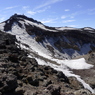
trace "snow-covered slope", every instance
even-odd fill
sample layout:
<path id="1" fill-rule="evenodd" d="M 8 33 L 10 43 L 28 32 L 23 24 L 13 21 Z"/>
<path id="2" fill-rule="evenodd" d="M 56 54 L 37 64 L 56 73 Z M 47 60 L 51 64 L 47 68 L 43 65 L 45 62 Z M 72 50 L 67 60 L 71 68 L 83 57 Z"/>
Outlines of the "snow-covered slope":
<path id="1" fill-rule="evenodd" d="M 42 24 L 42 23 L 27 17 L 23 15 L 17 15 L 15 14 L 6 21 L 0 24 L 0 28 L 3 32 L 4 31 L 8 32 L 17 36 L 19 40 L 23 43 L 26 43 L 26 38 L 28 41 L 29 45 L 34 51 L 39 53 L 40 54 L 43 50 L 43 54 L 48 54 L 52 56 L 53 57 L 60 58 L 64 59 L 73 58 L 77 56 L 86 54 L 93 49 L 94 46 L 95 48 L 95 43 L 94 39 L 95 37 L 94 28 L 92 31 L 92 28 L 84 28 L 78 29 L 80 28 L 63 27 L 49 27 Z M 19 35 L 22 36 L 20 40 L 19 38 Z M 32 46 L 31 44 L 32 42 Z"/>
<path id="2" fill-rule="evenodd" d="M 82 55 L 86 54 L 92 51 L 95 47 L 95 40 L 94 42 L 95 36 L 95 31 L 94 29 L 82 28 L 81 29 L 77 28 L 63 27 L 58 28 L 54 27 L 49 27 L 42 24 L 42 23 L 27 17 L 23 15 L 19 15 L 15 14 L 6 21 L 1 23 L 0 24 L 0 29 L 1 31 L 9 33 L 13 35 L 16 35 L 18 41 L 17 45 L 18 43 L 22 49 L 26 49 L 30 52 L 29 57 L 33 57 L 37 60 L 40 65 L 47 65 L 53 67 L 54 69 L 62 71 L 65 75 L 69 77 L 72 76 L 76 77 L 84 86 L 84 87 L 88 89 L 92 92 L 94 93 L 94 90 L 80 78 L 80 76 L 73 74 L 72 70 L 75 69 L 89 69 L 93 67 L 93 65 L 89 64 L 86 63 L 84 58 L 79 59 L 75 60 L 69 60 L 76 57 Z"/>

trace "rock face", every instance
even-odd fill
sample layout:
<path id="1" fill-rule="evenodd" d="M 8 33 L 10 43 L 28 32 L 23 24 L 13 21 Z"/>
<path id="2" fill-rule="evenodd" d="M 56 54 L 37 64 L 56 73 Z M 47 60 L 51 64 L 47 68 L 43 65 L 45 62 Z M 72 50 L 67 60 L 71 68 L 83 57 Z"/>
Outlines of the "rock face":
<path id="1" fill-rule="evenodd" d="M 16 37 L 12 35 L 2 32 L 0 32 L 0 95 L 91 95 L 91 92 L 83 88 L 82 84 L 77 81 L 77 79 L 73 78 L 68 78 L 61 72 L 57 71 L 52 68 L 48 66 L 42 66 L 38 65 L 37 61 L 33 58 L 29 58 L 27 57 L 28 51 L 24 50 L 21 50 L 16 43 L 17 43 Z M 81 94 L 85 92 L 87 94 Z"/>

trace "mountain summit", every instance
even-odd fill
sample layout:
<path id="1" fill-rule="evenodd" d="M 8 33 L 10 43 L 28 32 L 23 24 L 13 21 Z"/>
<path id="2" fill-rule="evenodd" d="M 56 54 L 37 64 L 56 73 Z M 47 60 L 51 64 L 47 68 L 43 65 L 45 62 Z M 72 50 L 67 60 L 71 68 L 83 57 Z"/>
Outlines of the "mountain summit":
<path id="1" fill-rule="evenodd" d="M 20 69 L 24 67 L 21 72 L 23 72 L 23 74 L 28 73 L 22 78 L 20 75 L 21 80 L 19 81 L 21 82 L 23 78 L 23 80 L 26 86 L 27 85 L 26 81 L 29 81 L 29 83 L 31 90 L 33 85 L 34 87 L 41 86 L 42 83 L 39 76 L 39 70 L 43 69 L 45 68 L 45 72 L 47 72 L 47 77 L 41 80 L 44 81 L 48 81 L 48 84 L 45 84 L 46 87 L 49 86 L 49 87 L 45 89 L 50 89 L 55 91 L 54 93 L 51 91 L 52 94 L 46 94 L 49 95 L 65 95 L 63 94 L 54 94 L 55 92 L 56 87 L 59 92 L 61 86 L 61 87 L 64 87 L 62 83 L 62 86 L 61 82 L 67 83 L 67 86 L 70 85 L 71 88 L 74 89 L 74 95 L 79 95 L 75 93 L 78 93 L 82 91 L 86 91 L 85 93 L 90 93 L 90 92 L 94 93 L 95 85 L 94 78 L 95 71 L 94 67 L 95 63 L 95 37 L 95 29 L 94 29 L 90 27 L 79 28 L 65 27 L 54 27 L 46 26 L 40 22 L 31 18 L 29 18 L 24 15 L 21 15 L 15 14 L 12 16 L 7 20 L 1 23 L 0 24 L 0 30 L 2 35 L 3 31 L 7 36 L 7 33 L 15 36 L 14 44 L 10 46 L 17 46 L 16 48 L 20 48 L 15 50 L 14 51 L 15 48 L 13 48 L 14 53 L 20 49 L 24 51 L 21 53 L 17 52 L 16 56 L 17 60 L 17 62 L 15 59 L 15 63 L 12 59 L 16 55 L 14 54 L 7 59 L 9 59 L 14 63 L 18 64 L 19 62 L 20 66 Z M 60 82 L 60 86 L 55 86 L 53 85 L 48 85 L 51 84 L 53 84 L 54 78 L 55 76 L 56 82 L 55 80 L 54 84 L 58 84 L 58 80 Z M 8 44 L 10 42 L 5 39 L 4 41 L 0 41 Z M 66 92 L 67 87 L 64 90 L 61 88 L 62 92 L 67 93 L 68 91 Z M 75 91 L 76 86 L 75 85 L 75 84 L 80 86 L 80 87 L 76 89 L 78 91 Z M 22 53 L 25 54 L 26 54 L 23 58 L 19 56 L 19 53 L 22 57 Z M 31 77 L 26 75 L 30 73 L 32 72 Z M 34 62 L 32 65 L 30 60 L 32 57 L 32 62 Z M 10 40 L 9 38 L 12 37 L 12 41 L 14 36 L 10 36 L 8 39 Z M 19 69 L 19 67 L 17 64 L 17 69 Z M 47 66 L 49 67 L 45 67 L 44 67 L 41 65 Z M 51 68 L 55 69 L 54 72 Z M 29 73 L 28 72 L 26 69 L 29 69 Z M 38 67 L 38 64 L 42 66 Z M 33 74 L 38 77 L 34 77 Z M 24 66 L 21 64 L 23 64 L 24 61 Z M 45 94 L 40 94 L 43 95 L 47 95 Z M 0 39 L 2 40 L 4 37 Z M 25 72 L 23 71 L 25 68 Z M 54 75 L 53 77 L 52 79 L 52 75 Z M 52 80 L 48 80 L 49 78 Z M 52 87 L 55 89 L 51 89 Z M 73 93 L 72 89 L 71 92 Z M 30 78 L 33 77 L 31 78 L 35 78 L 33 79 Z M 74 85 L 72 83 L 73 81 Z M 28 66 L 27 64 L 28 61 Z M 36 63 L 36 68 L 35 66 Z M 33 69 L 32 67 L 33 64 Z M 48 73 L 47 70 L 49 71 Z M 89 72 L 88 74 L 86 73 Z M 35 81 L 33 80 L 36 79 Z M 25 95 L 27 94 L 22 94 Z M 34 94 L 37 95 L 39 94 Z M 69 94 L 64 94 L 67 95 Z M 91 94 L 86 94 L 89 95 Z"/>

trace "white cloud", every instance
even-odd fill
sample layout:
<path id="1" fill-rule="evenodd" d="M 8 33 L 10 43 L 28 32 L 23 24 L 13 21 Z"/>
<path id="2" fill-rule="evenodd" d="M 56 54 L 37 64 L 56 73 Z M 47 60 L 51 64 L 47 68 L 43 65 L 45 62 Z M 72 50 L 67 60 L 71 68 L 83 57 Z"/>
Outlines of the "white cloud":
<path id="1" fill-rule="evenodd" d="M 60 17 L 62 18 L 60 19 L 64 19 L 68 17 L 64 15 Z"/>
<path id="2" fill-rule="evenodd" d="M 22 7 L 24 10 L 29 8 L 29 6 L 24 6 Z"/>
<path id="3" fill-rule="evenodd" d="M 72 18 L 70 19 L 74 18 L 74 15 L 64 15 L 60 17 L 62 18 L 60 19 Z"/>
<path id="4" fill-rule="evenodd" d="M 32 11 L 27 11 L 28 14 L 33 15 L 37 13 Z"/>
<path id="5" fill-rule="evenodd" d="M 46 1 L 42 4 L 36 7 L 35 7 L 32 11 L 29 6 L 24 6 L 21 8 L 25 10 L 27 14 L 31 15 L 35 15 L 35 14 L 44 12 L 48 9 L 52 7 L 50 5 L 55 3 L 63 1 L 64 0 L 48 0 Z"/>
<path id="6" fill-rule="evenodd" d="M 45 7 L 44 9 L 33 11 L 35 10 L 32 11 L 28 9 L 26 11 L 27 14 L 34 15 L 38 13 L 40 13 L 44 12 L 49 8 L 51 7 L 49 6 Z M 26 8 L 26 7 L 25 6 L 25 8 Z"/>
<path id="7" fill-rule="evenodd" d="M 17 6 L 12 6 L 10 7 L 6 7 L 5 10 L 13 9 L 14 8 L 19 7 Z"/>
<path id="8" fill-rule="evenodd" d="M 50 6 L 45 7 L 44 9 L 36 11 L 38 12 L 36 13 L 41 13 L 46 11 L 46 10 L 50 8 Z"/>
<path id="9" fill-rule="evenodd" d="M 89 14 L 89 11 L 85 10 L 86 11 L 77 11 L 71 14 L 67 15 L 63 16 L 65 15 L 61 16 L 61 19 L 67 18 L 71 19 L 76 17 L 75 16 L 86 14 Z"/>
<path id="10" fill-rule="evenodd" d="M 50 5 L 58 2 L 62 1 L 64 0 L 46 0 L 46 2 L 41 5 L 40 5 L 34 9 L 34 10 L 42 8 Z"/>
<path id="11" fill-rule="evenodd" d="M 63 10 L 66 12 L 71 11 L 68 9 Z"/>
<path id="12" fill-rule="evenodd" d="M 75 20 L 64 20 L 63 23 L 67 23 L 77 21 Z"/>

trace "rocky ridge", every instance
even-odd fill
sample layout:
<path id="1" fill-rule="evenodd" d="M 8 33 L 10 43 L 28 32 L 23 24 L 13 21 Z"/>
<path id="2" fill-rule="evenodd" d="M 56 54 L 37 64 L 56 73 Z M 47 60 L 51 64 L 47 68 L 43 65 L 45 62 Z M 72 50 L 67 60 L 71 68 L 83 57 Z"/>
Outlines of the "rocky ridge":
<path id="1" fill-rule="evenodd" d="M 37 61 L 33 58 L 28 58 L 28 52 L 25 50 L 21 50 L 19 46 L 15 43 L 18 43 L 15 36 L 5 33 L 0 31 L 0 95 L 93 95 L 95 94 L 91 94 L 91 92 L 84 88 L 80 82 L 78 82 L 76 78 L 72 77 L 67 78 L 62 72 L 54 70 L 54 69 L 48 66 L 44 66 L 38 65 Z"/>

